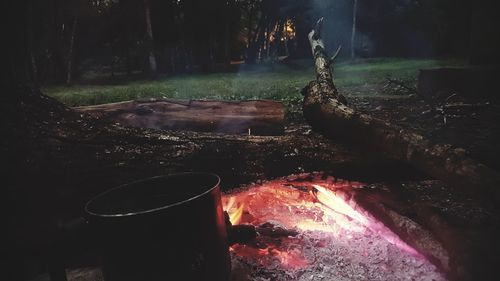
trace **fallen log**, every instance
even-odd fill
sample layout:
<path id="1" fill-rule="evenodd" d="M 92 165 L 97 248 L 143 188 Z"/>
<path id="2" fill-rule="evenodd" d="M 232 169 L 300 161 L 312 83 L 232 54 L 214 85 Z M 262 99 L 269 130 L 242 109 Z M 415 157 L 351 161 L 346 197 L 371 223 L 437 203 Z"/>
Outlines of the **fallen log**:
<path id="1" fill-rule="evenodd" d="M 284 131 L 284 113 L 283 106 L 280 102 L 268 100 L 234 101 L 202 100 L 196 100 L 180 101 L 163 99 L 142 100 L 121 102 L 92 106 L 75 107 L 76 111 L 87 113 L 95 117 L 103 118 L 123 125 L 135 127 L 177 131 L 184 130 L 203 132 L 211 132 L 231 134 L 264 135 L 282 135 Z"/>
<path id="2" fill-rule="evenodd" d="M 316 130 L 335 139 L 366 146 L 383 151 L 391 157 L 408 163 L 431 176 L 445 181 L 453 186 L 460 187 L 488 200 L 493 198 L 495 202 L 500 202 L 500 175 L 485 165 L 468 157 L 464 149 L 456 148 L 446 144 L 434 144 L 423 136 L 411 131 L 385 121 L 363 114 L 348 106 L 345 98 L 339 94 L 334 84 L 330 67 L 332 62 L 326 54 L 324 44 L 321 38 L 321 31 L 322 19 L 320 19 L 313 30 L 308 35 L 314 58 L 316 74 L 316 79 L 308 84 L 303 91 L 304 96 L 303 107 L 304 116 L 310 125 Z"/>

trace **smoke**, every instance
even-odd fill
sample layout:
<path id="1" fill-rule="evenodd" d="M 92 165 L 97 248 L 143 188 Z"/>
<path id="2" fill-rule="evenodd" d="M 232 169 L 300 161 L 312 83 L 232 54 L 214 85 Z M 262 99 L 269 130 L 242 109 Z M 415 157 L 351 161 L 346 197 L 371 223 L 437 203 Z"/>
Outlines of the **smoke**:
<path id="1" fill-rule="evenodd" d="M 438 8 L 434 6 L 422 6 L 418 1 L 410 0 L 381 0 L 375 1 L 357 0 L 354 48 L 357 57 L 429 57 L 437 54 L 436 45 L 444 39 L 439 36 L 440 30 L 447 26 L 448 19 L 440 19 Z M 351 46 L 351 37 L 353 30 L 353 22 L 354 0 L 312 0 L 310 9 L 307 13 L 309 18 L 314 21 L 321 17 L 325 19 L 323 27 L 323 37 L 328 53 L 333 52 L 339 44 L 344 48 L 339 57 L 349 57 Z"/>

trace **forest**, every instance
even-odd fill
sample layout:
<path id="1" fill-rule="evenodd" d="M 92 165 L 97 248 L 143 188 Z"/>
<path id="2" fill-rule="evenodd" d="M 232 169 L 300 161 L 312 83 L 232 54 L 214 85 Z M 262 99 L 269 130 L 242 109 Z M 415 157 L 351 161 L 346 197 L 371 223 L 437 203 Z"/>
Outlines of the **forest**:
<path id="1" fill-rule="evenodd" d="M 54 1 L 17 1 L 10 4 L 10 10 L 19 11 L 6 16 L 16 17 L 11 21 L 16 23 L 7 30 L 15 43 L 9 56 L 11 66 L 19 78 L 27 78 L 34 84 L 74 83 L 87 71 L 104 72 L 111 76 L 138 74 L 148 76 L 231 70 L 231 65 L 243 61 L 248 64 L 308 57 L 310 53 L 306 35 L 318 17 L 324 17 L 326 21 L 325 28 L 329 36 L 324 40 L 332 51 L 341 46 L 340 58 L 403 57 L 469 57 L 478 64 L 483 62 L 484 48 L 491 48 L 490 55 L 495 55 L 493 46 L 479 46 L 481 41 L 497 39 L 487 30 L 493 28 L 494 22 L 488 27 L 476 27 L 488 20 L 480 16 L 482 11 L 488 10 L 488 6 L 480 2 L 443 0 L 435 1 L 385 0 L 377 2 L 344 0 L 332 1 L 317 0 L 313 1 L 288 0 L 276 1 L 251 0 L 245 1 L 158 1 L 152 0 L 90 1 L 82 0 Z M 22 60 L 14 59 L 20 56 Z"/>

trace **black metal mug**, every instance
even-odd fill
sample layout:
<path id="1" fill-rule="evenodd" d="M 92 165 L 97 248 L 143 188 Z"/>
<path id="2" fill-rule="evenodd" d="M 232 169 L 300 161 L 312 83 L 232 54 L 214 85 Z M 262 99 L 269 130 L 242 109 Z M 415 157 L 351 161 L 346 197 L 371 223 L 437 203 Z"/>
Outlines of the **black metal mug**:
<path id="1" fill-rule="evenodd" d="M 205 173 L 183 173 L 151 178 L 120 186 L 103 193 L 89 201 L 85 207 L 89 225 L 98 241 L 102 252 L 103 274 L 106 281 L 202 280 L 229 280 L 231 267 L 224 216 L 221 202 L 220 179 L 217 175 Z"/>

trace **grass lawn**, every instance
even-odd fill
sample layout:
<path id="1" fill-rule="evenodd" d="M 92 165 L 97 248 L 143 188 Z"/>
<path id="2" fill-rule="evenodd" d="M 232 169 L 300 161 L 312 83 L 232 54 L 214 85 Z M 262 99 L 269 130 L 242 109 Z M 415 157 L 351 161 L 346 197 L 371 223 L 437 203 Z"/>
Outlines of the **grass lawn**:
<path id="1" fill-rule="evenodd" d="M 306 84 L 316 76 L 310 60 L 293 62 L 295 67 L 281 65 L 257 67 L 234 73 L 201 74 L 165 77 L 154 81 L 148 80 L 133 81 L 115 85 L 91 85 L 79 84 L 71 86 L 52 86 L 41 89 L 44 93 L 61 101 L 69 106 L 90 105 L 144 98 L 161 97 L 179 99 L 221 99 L 230 100 L 269 99 L 282 100 L 285 104 L 302 99 L 300 91 Z M 372 59 L 353 62 L 341 62 L 335 65 L 335 83 L 342 90 L 347 90 L 351 87 L 366 85 L 382 85 L 386 77 L 390 76 L 408 81 L 415 81 L 419 69 L 446 66 L 459 66 L 465 64 L 459 60 L 415 60 L 386 58 L 384 59 Z"/>

